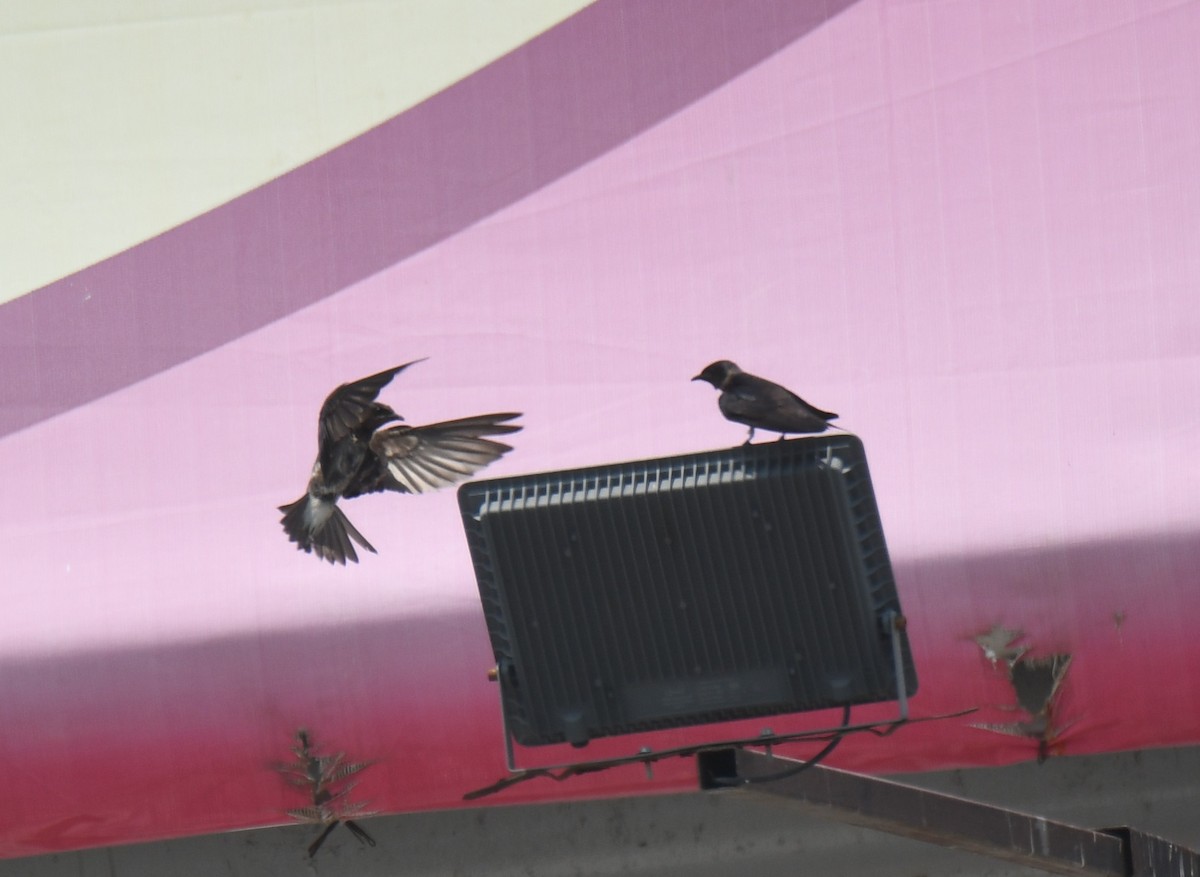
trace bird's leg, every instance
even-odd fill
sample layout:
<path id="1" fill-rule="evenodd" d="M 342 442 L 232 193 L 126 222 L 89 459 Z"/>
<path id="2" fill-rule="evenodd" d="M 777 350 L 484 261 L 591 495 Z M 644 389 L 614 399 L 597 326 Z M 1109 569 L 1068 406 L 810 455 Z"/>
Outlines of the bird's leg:
<path id="1" fill-rule="evenodd" d="M 749 434 L 747 439 L 744 443 L 744 445 L 750 445 L 754 437 L 755 429 L 752 425 L 749 428 Z"/>
<path id="2" fill-rule="evenodd" d="M 371 847 L 376 847 L 376 842 L 372 836 L 364 829 L 352 820 L 346 820 L 344 824 L 359 841 Z"/>
<path id="3" fill-rule="evenodd" d="M 310 859 L 314 857 L 321 847 L 329 835 L 339 824 L 339 820 L 334 820 L 328 824 L 317 838 L 311 843 L 307 849 L 307 853 Z"/>
<path id="4" fill-rule="evenodd" d="M 783 441 L 784 441 L 786 437 L 786 433 L 780 433 L 778 441 L 782 442 Z"/>

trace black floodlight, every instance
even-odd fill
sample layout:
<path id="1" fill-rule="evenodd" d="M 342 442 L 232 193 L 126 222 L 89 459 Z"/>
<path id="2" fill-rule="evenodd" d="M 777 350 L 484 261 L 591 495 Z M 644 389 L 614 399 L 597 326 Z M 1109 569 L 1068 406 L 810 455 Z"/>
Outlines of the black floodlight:
<path id="1" fill-rule="evenodd" d="M 898 599 L 862 443 L 852 434 L 832 434 L 698 454 L 468 483 L 459 489 L 459 500 L 497 666 L 507 733 L 525 747 L 566 742 L 578 745 L 605 736 L 896 699 L 916 690 L 916 675 L 901 624 Z"/>

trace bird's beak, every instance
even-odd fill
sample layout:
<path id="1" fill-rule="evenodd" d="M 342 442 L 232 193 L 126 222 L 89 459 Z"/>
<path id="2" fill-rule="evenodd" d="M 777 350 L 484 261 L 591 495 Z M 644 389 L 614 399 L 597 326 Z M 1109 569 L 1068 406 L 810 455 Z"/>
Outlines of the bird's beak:
<path id="1" fill-rule="evenodd" d="M 697 375 L 690 379 L 692 381 L 703 380 L 703 376 L 701 375 Z"/>

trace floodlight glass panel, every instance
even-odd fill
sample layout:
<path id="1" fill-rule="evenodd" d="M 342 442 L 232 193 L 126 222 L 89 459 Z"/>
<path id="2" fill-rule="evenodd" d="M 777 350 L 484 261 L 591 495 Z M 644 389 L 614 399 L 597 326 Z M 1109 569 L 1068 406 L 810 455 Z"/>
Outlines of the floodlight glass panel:
<path id="1" fill-rule="evenodd" d="M 459 490 L 460 505 L 500 679 L 505 720 L 514 739 L 527 746 L 566 742 L 579 745 L 604 736 L 895 699 L 897 687 L 887 615 L 900 609 L 863 447 L 855 435 L 837 434 L 744 446 L 715 452 L 468 483 Z M 906 639 L 902 644 L 906 689 L 916 691 L 916 678 Z"/>

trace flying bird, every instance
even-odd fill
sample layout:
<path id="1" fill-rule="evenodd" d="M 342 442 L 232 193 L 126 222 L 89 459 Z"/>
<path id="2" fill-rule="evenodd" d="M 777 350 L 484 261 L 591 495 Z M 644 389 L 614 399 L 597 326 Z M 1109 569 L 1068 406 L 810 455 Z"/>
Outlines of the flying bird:
<path id="1" fill-rule="evenodd" d="M 333 563 L 358 562 L 354 543 L 375 554 L 377 550 L 361 535 L 338 506 L 338 500 L 389 489 L 401 493 L 424 493 L 460 482 L 511 450 L 511 446 L 486 437 L 514 433 L 523 427 L 506 422 L 522 415 L 513 412 L 482 415 L 423 426 L 389 425 L 404 419 L 388 406 L 375 401 L 380 391 L 401 371 L 421 360 L 416 360 L 336 388 L 323 403 L 318 418 L 318 452 L 306 493 L 294 502 L 280 507 L 283 529 L 298 548 Z"/>
<path id="2" fill-rule="evenodd" d="M 721 360 L 710 364 L 692 380 L 704 380 L 720 391 L 719 408 L 726 419 L 749 426 L 748 445 L 753 438 L 756 428 L 779 432 L 781 441 L 786 434 L 817 433 L 824 432 L 838 415 L 814 407 L 789 390 L 768 380 L 743 371 L 733 361 Z"/>

